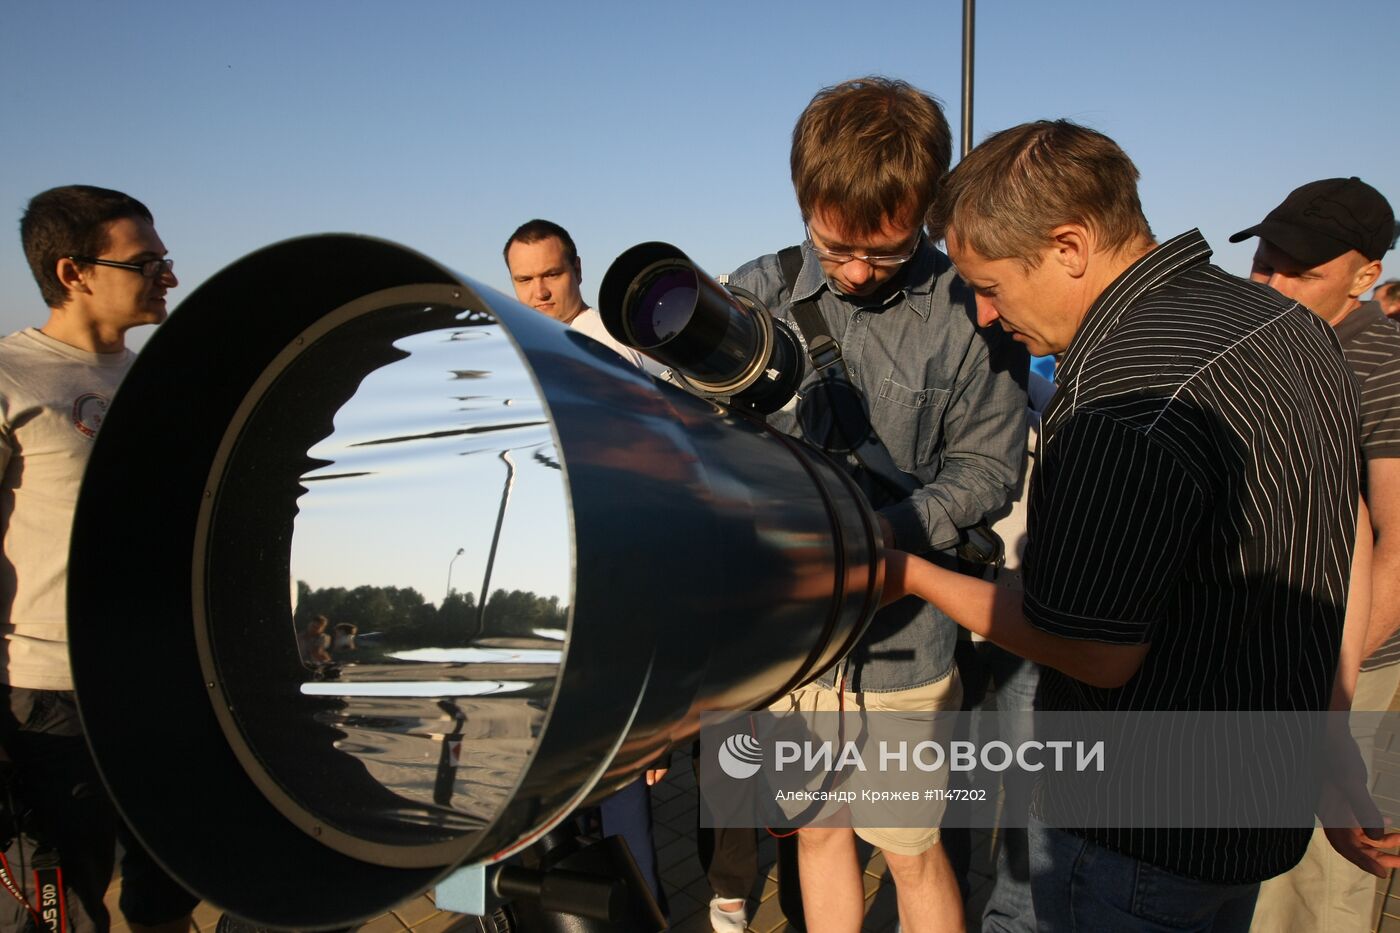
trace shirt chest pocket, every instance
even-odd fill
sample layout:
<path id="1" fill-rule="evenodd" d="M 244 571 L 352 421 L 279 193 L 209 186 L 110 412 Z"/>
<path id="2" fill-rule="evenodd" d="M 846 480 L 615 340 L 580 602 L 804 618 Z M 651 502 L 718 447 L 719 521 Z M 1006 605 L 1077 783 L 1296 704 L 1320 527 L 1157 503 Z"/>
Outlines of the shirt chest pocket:
<path id="1" fill-rule="evenodd" d="M 951 395 L 950 390 L 934 387 L 910 388 L 888 377 L 882 383 L 872 414 L 873 426 L 890 453 L 896 465 L 907 472 L 926 467 L 934 462 L 942 445 L 942 420 Z"/>

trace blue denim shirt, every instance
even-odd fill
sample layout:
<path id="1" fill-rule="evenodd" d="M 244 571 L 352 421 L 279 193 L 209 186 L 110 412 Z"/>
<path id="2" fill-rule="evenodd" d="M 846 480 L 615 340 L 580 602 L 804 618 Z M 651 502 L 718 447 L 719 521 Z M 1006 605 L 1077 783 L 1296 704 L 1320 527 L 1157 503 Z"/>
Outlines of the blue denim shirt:
<path id="1" fill-rule="evenodd" d="M 925 241 L 894 282 L 894 290 L 863 299 L 839 294 L 831 288 L 809 243 L 803 246 L 803 263 L 790 298 L 813 299 L 833 337 L 840 343 L 851 379 L 868 402 L 872 426 L 899 467 L 924 484 L 908 497 L 895 502 L 854 461 L 837 455 L 893 528 L 898 548 L 914 552 L 944 551 L 956 543 L 960 531 L 1003 506 L 1019 483 L 1025 457 L 1028 354 L 997 328 L 978 329 L 972 292 L 957 276 L 947 256 Z M 880 611 L 847 662 L 847 689 L 882 692 L 908 689 L 941 679 L 951 669 L 956 625 L 931 605 L 910 597 Z M 754 294 L 803 338 L 790 313 L 791 302 L 776 255 L 768 255 L 741 266 L 727 281 Z M 809 363 L 796 399 L 767 420 L 774 429 L 821 444 L 822 412 L 812 405 L 822 394 L 809 392 L 819 378 Z M 832 683 L 832 671 L 821 680 Z"/>

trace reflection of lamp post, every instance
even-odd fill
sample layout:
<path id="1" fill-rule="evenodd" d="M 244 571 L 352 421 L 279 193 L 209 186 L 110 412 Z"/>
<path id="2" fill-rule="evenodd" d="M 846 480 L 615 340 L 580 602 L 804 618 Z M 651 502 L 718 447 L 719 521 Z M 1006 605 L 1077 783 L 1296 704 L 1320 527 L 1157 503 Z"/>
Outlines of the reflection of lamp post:
<path id="1" fill-rule="evenodd" d="M 458 558 L 464 553 L 464 548 L 459 547 L 454 555 L 449 562 L 447 574 L 447 579 L 446 590 L 444 598 L 444 606 L 452 591 L 451 581 L 452 579 L 453 565 Z"/>
<path id="2" fill-rule="evenodd" d="M 484 634 L 484 618 L 489 592 L 489 585 L 505 514 L 515 474 L 515 466 L 510 456 L 510 450 L 505 450 L 500 453 L 500 457 L 507 467 L 507 473 L 492 541 L 487 560 L 478 608 L 477 629 L 476 637 Z"/>

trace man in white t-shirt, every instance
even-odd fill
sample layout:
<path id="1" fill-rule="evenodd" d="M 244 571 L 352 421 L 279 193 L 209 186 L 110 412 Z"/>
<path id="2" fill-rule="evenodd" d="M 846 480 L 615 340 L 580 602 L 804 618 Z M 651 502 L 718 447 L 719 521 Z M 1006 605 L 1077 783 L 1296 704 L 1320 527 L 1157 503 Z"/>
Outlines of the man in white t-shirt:
<path id="1" fill-rule="evenodd" d="M 598 312 L 586 305 L 581 294 L 582 267 L 573 239 L 564 228 L 548 220 L 534 219 L 520 226 L 507 240 L 503 254 L 518 301 L 604 344 L 638 368 L 655 373 L 660 365 L 614 339 L 607 331 Z M 658 780 L 665 770 L 654 770 L 599 804 L 603 834 L 623 837 L 664 914 L 667 905 L 661 886 L 653 836 L 648 785 Z"/>
<path id="2" fill-rule="evenodd" d="M 23 929 L 42 912 L 38 888 L 45 888 L 42 907 L 51 907 L 47 885 L 61 886 L 70 931 L 106 931 L 110 920 L 102 901 L 112 875 L 117 821 L 91 761 L 77 715 L 68 656 L 67 563 L 71 526 L 82 474 L 111 398 L 135 357 L 124 345 L 127 330 L 166 319 L 166 291 L 178 284 L 147 207 L 121 192 L 89 186 L 66 186 L 41 193 L 31 200 L 20 224 L 24 250 L 49 312 L 47 323 L 0 338 L 0 777 L 11 812 L 0 813 L 0 837 L 10 878 L 0 891 L 0 929 Z M 187 930 L 196 899 L 170 880 L 132 839 L 124 838 L 122 911 L 132 929 Z"/>
<path id="3" fill-rule="evenodd" d="M 508 240 L 503 252 L 516 295 L 519 301 L 605 344 L 639 368 L 649 368 L 639 352 L 618 342 L 607 331 L 598 312 L 586 305 L 581 293 L 582 267 L 574 242 L 566 230 L 551 221 L 536 219 L 521 225 Z"/>

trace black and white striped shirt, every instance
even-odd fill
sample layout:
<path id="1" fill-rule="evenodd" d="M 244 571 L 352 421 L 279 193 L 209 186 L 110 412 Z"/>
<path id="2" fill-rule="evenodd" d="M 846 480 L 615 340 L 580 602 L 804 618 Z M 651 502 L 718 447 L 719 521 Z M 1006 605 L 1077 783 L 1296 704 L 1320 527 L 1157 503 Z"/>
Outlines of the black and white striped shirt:
<path id="1" fill-rule="evenodd" d="M 1055 635 L 1121 644 L 1152 644 L 1139 672 L 1120 689 L 1095 688 L 1047 668 L 1036 704 L 1047 710 L 1325 710 L 1339 654 L 1359 495 L 1355 388 L 1328 324 L 1270 289 L 1229 275 L 1207 261 L 1212 250 L 1195 230 L 1160 245 L 1118 277 L 1091 307 L 1059 365 L 1057 393 L 1046 412 L 1040 462 L 1032 482 L 1025 584 L 1025 614 L 1032 624 Z M 1274 875 L 1296 863 L 1308 841 L 1308 830 L 1119 829 L 1098 827 L 1076 831 L 1099 844 L 1185 876 L 1220 883 L 1248 883 Z M 1268 781 L 1271 764 L 1263 760 L 1255 779 Z"/>
<path id="2" fill-rule="evenodd" d="M 1365 461 L 1400 457 L 1400 326 L 1385 316 L 1376 302 L 1371 301 L 1351 312 L 1335 329 L 1348 363 L 1355 374 L 1360 388 L 1360 446 Z M 1400 663 L 1400 630 L 1399 630 L 1361 664 L 1364 672 Z"/>

